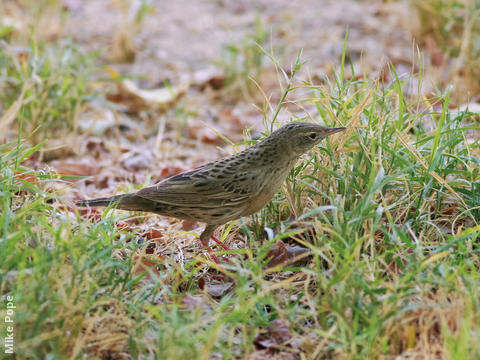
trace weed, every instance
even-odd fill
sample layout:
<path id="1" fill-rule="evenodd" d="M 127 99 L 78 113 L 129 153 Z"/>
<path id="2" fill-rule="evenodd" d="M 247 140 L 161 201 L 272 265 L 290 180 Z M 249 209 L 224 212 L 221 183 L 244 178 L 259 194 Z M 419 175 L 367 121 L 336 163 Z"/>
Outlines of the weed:
<path id="1" fill-rule="evenodd" d="M 268 33 L 264 27 L 258 14 L 255 17 L 253 29 L 252 33 L 246 35 L 244 39 L 235 43 L 228 44 L 223 46 L 223 51 L 222 60 L 216 63 L 223 69 L 225 84 L 231 92 L 240 90 L 245 95 L 250 96 L 255 89 L 254 85 L 251 79 L 257 79 L 261 76 L 266 63 L 267 58 L 263 49 L 268 39 Z"/>
<path id="2" fill-rule="evenodd" d="M 478 159 L 477 124 L 470 122 L 469 113 L 449 110 L 450 93 L 437 94 L 442 106 L 434 107 L 420 99 L 406 99 L 400 79 L 388 85 L 362 78 L 343 79 L 342 73 L 321 87 L 308 82 L 296 86 L 289 77 L 278 107 L 265 105 L 266 134 L 284 107 L 285 99 L 299 90 L 308 96 L 296 101 L 312 104 L 326 124 L 347 126 L 347 133 L 326 140 L 320 147 L 311 151 L 293 170 L 281 192 L 246 228 L 244 257 L 235 257 L 225 266 L 235 285 L 220 297 L 212 297 L 199 284 L 203 274 L 195 259 L 176 263 L 175 256 L 183 248 L 171 247 L 176 252 L 148 258 L 144 247 L 134 241 L 136 235 L 115 228 L 116 217 L 106 210 L 97 222 L 87 221 L 65 205 L 47 185 L 61 179 L 55 174 L 31 170 L 26 165 L 28 158 L 42 146 L 24 147 L 20 142 L 0 146 L 0 238 L 0 294 L 14 297 L 17 308 L 15 320 L 16 352 L 19 357 L 97 358 L 102 357 L 203 358 L 240 358 L 252 355 L 266 342 L 257 340 L 272 330 L 272 323 L 283 324 L 281 344 L 268 343 L 272 352 L 281 351 L 307 358 L 369 359 L 408 356 L 450 358 L 480 357 L 478 324 L 479 314 L 479 288 Z M 310 249 L 312 259 L 306 266 L 290 266 L 278 272 L 265 267 L 271 245 L 278 239 L 297 242 Z M 261 243 L 261 223 L 280 229 L 274 239 Z M 62 106 L 63 96 L 47 96 L 51 109 Z M 31 124 L 34 111 L 24 104 L 24 124 Z M 138 273 L 139 260 L 147 259 L 150 266 Z M 223 232 L 242 239 L 230 224 Z M 12 91 L 1 100 L 10 104 L 16 100 Z M 26 74 L 37 74 L 33 67 Z"/>
<path id="3" fill-rule="evenodd" d="M 2 70 L 0 77 L 0 101 L 4 109 L 9 109 L 10 114 L 1 118 L 0 126 L 5 133 L 7 129 L 19 131 L 22 137 L 27 137 L 35 145 L 47 137 L 59 137 L 58 131 L 74 131 L 79 111 L 89 96 L 93 96 L 93 91 L 88 85 L 88 80 L 91 74 L 91 67 L 96 54 L 83 54 L 71 43 L 67 42 L 60 46 L 42 45 L 32 39 L 30 47 L 19 50 L 5 43 L 0 48 L 0 62 Z"/>
<path id="4" fill-rule="evenodd" d="M 455 59 L 449 68 L 448 80 L 452 81 L 457 90 L 455 97 L 462 95 L 461 100 L 465 101 L 470 99 L 465 98 L 463 91 L 467 90 L 470 95 L 477 94 L 480 90 L 478 79 L 480 75 L 480 24 L 478 20 L 480 16 L 480 5 L 478 1 L 463 0 L 459 1 L 443 0 L 415 0 L 413 3 L 419 15 L 420 31 L 420 39 L 439 49 L 446 57 Z M 434 59 L 434 62 L 441 63 L 443 59 Z"/>

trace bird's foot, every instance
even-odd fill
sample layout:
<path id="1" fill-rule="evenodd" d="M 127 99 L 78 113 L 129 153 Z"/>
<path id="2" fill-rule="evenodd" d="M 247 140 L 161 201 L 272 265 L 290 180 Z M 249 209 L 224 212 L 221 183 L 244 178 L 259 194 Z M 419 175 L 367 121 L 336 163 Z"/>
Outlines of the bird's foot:
<path id="1" fill-rule="evenodd" d="M 208 241 L 204 242 L 202 241 L 203 248 L 207 251 L 211 258 L 217 265 L 221 265 L 222 262 L 221 262 L 217 256 L 210 247 L 208 243 Z M 221 246 L 224 250 L 228 251 L 232 250 L 230 248 L 217 238 L 216 237 L 212 235 L 211 238 L 212 240 Z M 227 257 L 221 256 L 221 258 L 224 262 L 228 263 L 230 262 Z"/>
<path id="2" fill-rule="evenodd" d="M 232 250 L 230 248 L 216 237 L 212 235 L 211 238 L 212 240 L 221 246 L 224 250 L 228 251 Z"/>
<path id="3" fill-rule="evenodd" d="M 221 265 L 221 263 L 217 256 L 216 255 L 212 250 L 212 249 L 208 247 L 207 250 L 207 251 L 212 259 L 217 265 Z"/>
<path id="4" fill-rule="evenodd" d="M 212 235 L 211 238 L 214 242 L 221 246 L 225 251 L 231 251 L 230 247 L 229 247 L 216 237 Z M 226 263 L 230 263 L 230 260 L 225 256 L 221 256 L 221 259 Z"/>

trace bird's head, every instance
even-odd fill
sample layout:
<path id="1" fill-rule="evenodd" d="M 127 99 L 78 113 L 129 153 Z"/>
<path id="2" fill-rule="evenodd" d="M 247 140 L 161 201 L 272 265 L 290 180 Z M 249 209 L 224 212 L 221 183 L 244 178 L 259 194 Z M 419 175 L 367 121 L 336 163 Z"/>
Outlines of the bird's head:
<path id="1" fill-rule="evenodd" d="M 282 127 L 271 134 L 268 139 L 282 144 L 283 150 L 287 150 L 291 158 L 300 156 L 312 148 L 319 143 L 325 138 L 333 134 L 346 129 L 345 127 L 336 127 L 332 128 L 312 123 L 302 122 L 294 122 L 296 123 L 291 123 Z"/>

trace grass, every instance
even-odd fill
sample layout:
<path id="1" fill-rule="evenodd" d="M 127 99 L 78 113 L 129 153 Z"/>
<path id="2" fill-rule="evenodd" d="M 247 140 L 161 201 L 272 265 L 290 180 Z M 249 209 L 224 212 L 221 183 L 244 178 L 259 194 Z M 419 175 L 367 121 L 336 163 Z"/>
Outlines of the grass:
<path id="1" fill-rule="evenodd" d="M 30 45 L 20 50 L 16 47 L 6 44 L 0 48 L 0 63 L 2 70 L 0 74 L 0 102 L 3 109 L 8 109 L 0 119 L 0 129 L 5 132 L 12 128 L 17 129 L 22 137 L 28 137 L 30 142 L 37 144 L 47 137 L 58 138 L 65 131 L 72 131 L 76 128 L 78 115 L 86 101 L 95 94 L 91 82 L 91 71 L 96 54 L 84 54 L 71 42 L 63 41 L 59 47 L 37 42 L 32 35 Z M 10 126 L 15 121 L 22 124 Z"/>
<path id="2" fill-rule="evenodd" d="M 418 14 L 419 22 L 418 38 L 429 45 L 432 49 L 432 63 L 444 70 L 449 75 L 445 77 L 458 91 L 454 94 L 462 101 L 469 101 L 480 89 L 477 79 L 480 75 L 480 65 L 478 61 L 480 54 L 480 24 L 478 20 L 480 13 L 480 5 L 479 1 L 459 0 L 428 0 L 424 1 L 414 0 L 413 4 Z M 468 94 L 466 98 L 464 92 Z"/>
<path id="3" fill-rule="evenodd" d="M 215 64 L 223 69 L 224 85 L 228 88 L 228 92 L 239 92 L 248 99 L 259 94 L 252 79 L 259 81 L 262 75 L 264 74 L 267 61 L 267 57 L 263 47 L 267 45 L 268 33 L 258 14 L 257 14 L 252 25 L 252 29 L 244 38 L 239 41 L 225 44 L 222 49 L 222 58 Z"/>
<path id="4" fill-rule="evenodd" d="M 264 114 L 270 122 L 291 98 L 301 105 L 313 105 L 327 125 L 348 126 L 347 134 L 329 139 L 312 151 L 295 167 L 283 188 L 260 214 L 223 229 L 225 240 L 244 239 L 248 247 L 238 251 L 244 254 L 225 266 L 235 285 L 219 296 L 213 296 L 203 284 L 208 270 L 197 257 L 180 261 L 177 247 L 168 248 L 174 253 L 151 254 L 136 234 L 115 227 L 119 217 L 107 210 L 96 220 L 89 220 L 64 203 L 51 184 L 68 180 L 52 172 L 35 170 L 28 165 L 34 153 L 42 149 L 42 144 L 32 146 L 21 140 L 3 144 L 0 149 L 0 295 L 13 296 L 16 307 L 14 329 L 16 358 L 55 358 L 117 358 L 202 359 L 276 355 L 310 359 L 388 359 L 417 355 L 425 358 L 468 359 L 480 357 L 479 302 L 479 161 L 478 126 L 469 112 L 449 109 L 450 93 L 438 93 L 434 99 L 408 98 L 402 93 L 408 79 L 385 84 L 362 78 L 344 79 L 342 68 L 337 77 L 321 86 L 305 82 L 283 84 L 285 101 Z M 266 268 L 266 256 L 277 239 L 301 244 L 311 249 L 312 259 L 302 266 L 290 264 L 280 270 Z M 42 102 L 23 103 L 18 113 L 26 124 L 32 121 L 32 114 L 41 110 Z M 83 84 L 75 82 L 70 105 L 83 101 Z M 275 228 L 279 234 L 271 241 L 263 241 L 262 224 Z M 62 108 L 64 97 L 48 97 L 50 109 Z M 2 105 L 15 102 L 14 91 L 2 99 Z M 0 319 L 7 314 L 2 302 Z M 59 76 L 70 80 L 68 70 Z M 47 130 L 52 123 L 42 119 Z M 271 347 L 262 353 L 260 347 Z"/>

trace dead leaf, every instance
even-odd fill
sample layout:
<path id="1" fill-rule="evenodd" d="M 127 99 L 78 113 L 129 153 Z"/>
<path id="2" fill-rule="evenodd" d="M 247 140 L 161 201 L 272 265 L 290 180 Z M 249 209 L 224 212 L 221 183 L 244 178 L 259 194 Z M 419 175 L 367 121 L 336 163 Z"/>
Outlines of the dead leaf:
<path id="1" fill-rule="evenodd" d="M 272 352 L 271 350 L 265 349 L 263 350 L 259 350 L 252 352 L 248 358 L 250 360 L 295 360 L 296 358 L 294 354 L 289 352 L 284 351 L 276 352 Z"/>
<path id="2" fill-rule="evenodd" d="M 202 89 L 206 86 L 210 86 L 214 89 L 217 90 L 221 89 L 224 85 L 224 76 L 218 68 L 213 67 L 209 67 L 195 72 L 192 77 L 192 83 L 191 81 L 192 86 L 197 86 Z"/>
<path id="3" fill-rule="evenodd" d="M 126 31 L 123 27 L 119 27 L 113 34 L 111 49 L 110 54 L 110 60 L 114 62 L 123 63 L 134 63 L 136 56 L 136 49 L 133 38 L 131 33 Z"/>
<path id="4" fill-rule="evenodd" d="M 193 311 L 198 309 L 201 308 L 204 303 L 203 296 L 201 295 L 196 295 L 186 294 L 182 299 L 181 303 L 183 308 L 187 310 Z"/>
<path id="5" fill-rule="evenodd" d="M 311 253 L 310 249 L 301 246 L 295 245 L 293 246 L 286 246 L 288 256 L 290 261 L 292 261 L 297 258 L 299 259 L 292 264 L 295 265 L 304 262 L 307 256 L 306 255 Z"/>
<path id="6" fill-rule="evenodd" d="M 35 184 L 39 182 L 39 179 L 35 176 L 31 174 L 27 173 L 24 173 L 16 172 L 15 179 L 25 182 Z M 22 197 L 24 196 L 29 192 L 27 191 L 21 190 L 15 193 L 15 194 Z"/>
<path id="7" fill-rule="evenodd" d="M 141 153 L 132 155 L 123 160 L 121 160 L 121 162 L 123 166 L 126 170 L 133 171 L 137 171 L 146 169 L 150 167 L 150 166 L 153 162 L 154 158 L 152 154 L 143 152 Z"/>
<path id="8" fill-rule="evenodd" d="M 238 108 L 236 111 L 230 108 L 224 110 L 219 113 L 219 118 L 223 126 L 227 126 L 227 132 L 230 138 L 235 141 L 239 141 L 243 140 L 243 132 L 245 128 L 250 126 L 252 126 L 245 122 L 242 115 L 242 119 L 238 114 L 239 114 Z"/>
<path id="9" fill-rule="evenodd" d="M 289 328 L 288 324 L 285 320 L 279 319 L 274 319 L 270 324 L 266 331 L 262 333 L 257 335 L 254 340 L 254 344 L 260 349 L 275 350 L 283 349 L 292 338 Z"/>
<path id="10" fill-rule="evenodd" d="M 78 128 L 83 132 L 87 132 L 96 136 L 100 136 L 104 134 L 107 130 L 114 127 L 116 123 L 115 115 L 114 115 L 113 111 L 103 106 L 91 103 L 89 103 L 83 110 L 79 115 L 77 123 Z"/>
<path id="11" fill-rule="evenodd" d="M 131 233 L 137 232 L 137 243 L 143 243 L 148 240 L 147 246 L 145 252 L 148 254 L 154 254 L 159 239 L 163 239 L 163 233 L 159 230 L 152 227 L 148 229 L 143 231 L 139 231 L 140 227 L 136 225 L 133 221 L 136 221 L 133 219 L 127 219 L 129 220 L 118 221 L 115 225 L 116 229 L 122 231 L 126 232 Z"/>
<path id="12" fill-rule="evenodd" d="M 288 260 L 288 255 L 285 244 L 282 241 L 278 240 L 272 247 L 268 253 L 266 257 L 266 261 L 268 261 L 267 268 L 275 267 L 276 266 L 282 264 L 286 264 Z"/>
<path id="13" fill-rule="evenodd" d="M 106 146 L 104 140 L 103 140 L 99 138 L 89 138 L 82 144 L 85 149 L 85 151 L 96 159 L 97 159 L 106 155 L 110 153 L 109 149 Z"/>
<path id="14" fill-rule="evenodd" d="M 163 237 L 163 233 L 159 230 L 154 228 L 150 228 L 147 232 L 142 233 L 141 235 L 150 240 L 155 240 L 164 238 Z"/>
<path id="15" fill-rule="evenodd" d="M 198 222 L 189 220 L 183 220 L 181 230 L 186 231 L 190 231 L 198 227 Z"/>
<path id="16" fill-rule="evenodd" d="M 216 283 L 206 284 L 206 289 L 209 295 L 215 298 L 221 298 L 224 294 L 228 292 L 228 291 L 233 285 L 233 281 L 231 282 Z"/>
<path id="17" fill-rule="evenodd" d="M 24 173 L 16 172 L 15 178 L 18 179 L 22 180 L 26 182 L 33 183 L 38 183 L 39 181 L 39 179 L 35 176 L 31 174 L 27 173 Z"/>
<path id="18" fill-rule="evenodd" d="M 55 169 L 58 174 L 80 176 L 91 176 L 96 174 L 99 172 L 99 168 L 92 159 L 84 158 L 83 157 L 82 162 L 74 162 L 71 160 L 66 160 L 64 161 L 60 160 L 52 161 L 50 164 L 51 167 Z M 89 159 L 91 163 L 89 165 Z"/>
<path id="19" fill-rule="evenodd" d="M 101 209 L 88 207 L 84 207 L 86 208 L 78 208 L 78 211 L 82 217 L 83 218 L 87 220 L 91 220 L 95 222 L 99 222 L 101 219 L 102 213 Z"/>
<path id="20" fill-rule="evenodd" d="M 480 103 L 478 102 L 471 102 L 469 103 L 463 104 L 459 106 L 458 105 L 458 110 L 456 109 L 452 109 L 452 116 L 458 116 L 460 112 L 464 112 L 467 111 L 473 114 L 472 116 L 468 117 L 468 120 L 480 120 Z"/>
<path id="21" fill-rule="evenodd" d="M 218 136 L 216 132 L 202 124 L 198 122 L 192 122 L 194 121 L 188 123 L 188 134 L 189 138 L 194 139 L 200 140 L 204 143 L 216 145 L 220 145 L 224 143 L 224 140 Z"/>
<path id="22" fill-rule="evenodd" d="M 211 77 L 207 83 L 207 84 L 211 86 L 213 89 L 218 90 L 224 87 L 225 79 L 224 75 L 219 75 Z"/>
<path id="23" fill-rule="evenodd" d="M 204 273 L 198 280 L 198 285 L 201 290 L 206 290 L 209 295 L 216 298 L 220 298 L 227 292 L 231 289 L 234 283 L 232 279 L 222 274 L 219 275 L 210 273 Z M 203 266 L 200 262 L 197 266 Z"/>
<path id="24" fill-rule="evenodd" d="M 126 107 L 129 111 L 136 112 L 147 109 L 150 110 L 165 111 L 172 107 L 186 92 L 189 88 L 189 84 L 183 84 L 176 86 L 147 90 L 141 89 L 132 81 L 128 79 L 125 79 L 118 84 L 117 93 L 107 95 L 107 99 L 112 102 L 120 104 Z"/>
<path id="25" fill-rule="evenodd" d="M 294 259 L 310 252 L 309 248 L 305 248 L 297 245 L 293 246 L 289 246 L 285 245 L 282 241 L 278 240 L 273 246 L 270 250 L 266 257 L 266 260 L 270 259 L 267 265 L 267 268 L 271 268 L 282 264 L 286 265 L 291 263 Z"/>
<path id="26" fill-rule="evenodd" d="M 430 36 L 426 36 L 424 40 L 427 49 L 430 54 L 431 58 L 431 62 L 433 66 L 437 67 L 441 67 L 444 63 L 446 59 L 446 56 L 438 46 L 435 40 Z"/>
<path id="27" fill-rule="evenodd" d="M 119 221 L 115 223 L 115 226 L 117 230 L 127 230 L 127 231 L 132 228 L 131 227 L 130 223 L 129 223 L 125 221 Z"/>
<path id="28" fill-rule="evenodd" d="M 94 176 L 96 177 L 85 180 L 85 185 L 87 185 L 94 184 L 96 188 L 101 189 L 108 189 L 106 188 L 113 189 L 115 186 L 116 182 L 114 177 L 110 174 L 103 174 L 105 175 Z"/>
<path id="29" fill-rule="evenodd" d="M 174 166 L 167 166 L 162 168 L 159 175 L 163 178 L 167 178 L 178 174 L 182 172 L 187 170 L 187 169 Z"/>
<path id="30" fill-rule="evenodd" d="M 77 155 L 78 155 L 78 148 L 76 148 L 76 143 L 68 138 L 73 135 L 70 134 L 60 139 L 48 139 L 45 145 L 42 153 L 41 160 L 45 163 L 60 159 L 63 159 Z"/>
<path id="31" fill-rule="evenodd" d="M 202 277 L 204 276 L 200 277 L 198 281 L 198 285 L 199 289 L 203 290 L 205 289 L 206 281 L 204 277 Z M 202 265 L 199 263 L 198 262 L 197 267 L 199 267 Z"/>
<path id="32" fill-rule="evenodd" d="M 166 258 L 158 255 L 153 255 L 146 253 L 135 254 L 132 260 L 132 273 L 135 275 L 139 275 L 144 272 L 147 272 L 147 275 L 145 275 L 144 280 L 151 281 L 155 281 L 148 272 L 153 272 L 156 276 L 160 276 L 159 262 Z"/>

